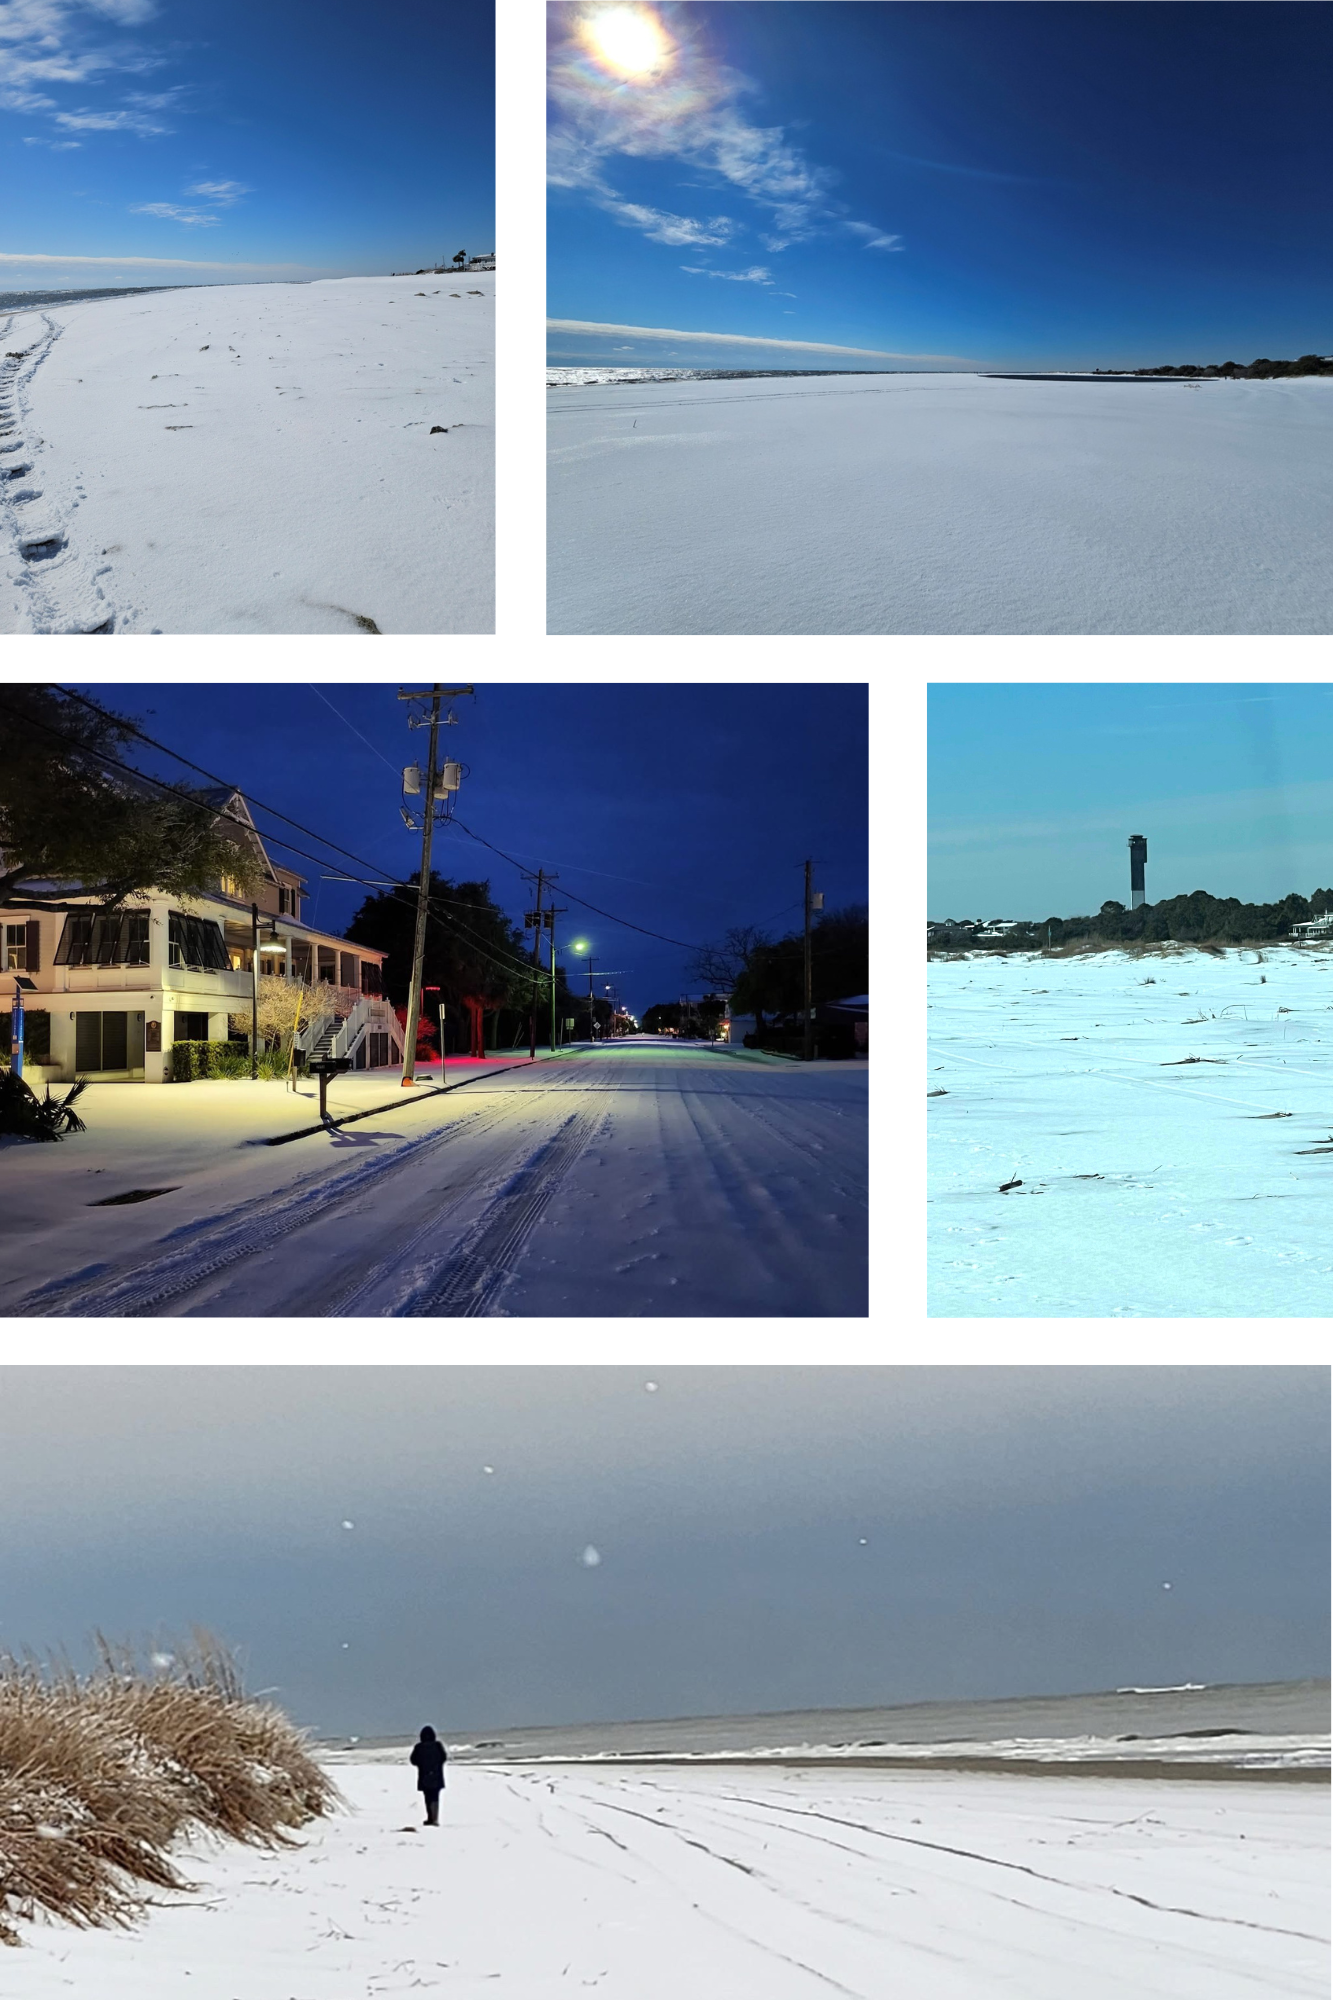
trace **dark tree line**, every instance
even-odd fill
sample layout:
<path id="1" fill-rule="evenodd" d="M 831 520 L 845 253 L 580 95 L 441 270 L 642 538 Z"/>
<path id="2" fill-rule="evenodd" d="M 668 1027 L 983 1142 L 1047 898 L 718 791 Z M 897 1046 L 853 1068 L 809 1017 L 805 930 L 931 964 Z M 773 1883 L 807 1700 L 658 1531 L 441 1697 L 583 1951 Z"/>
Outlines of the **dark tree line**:
<path id="1" fill-rule="evenodd" d="M 754 1015 L 761 1029 L 766 1020 L 795 1016 L 803 1007 L 803 931 L 794 931 L 776 941 L 751 925 L 731 928 L 720 941 L 702 949 L 689 964 L 689 976 L 719 995 L 730 995 L 733 1013 Z M 868 992 L 868 914 L 861 905 L 821 913 L 812 927 L 812 996 L 816 1005 Z M 668 1002 L 649 1009 L 643 1019 L 648 1033 L 679 1024 L 679 1002 Z"/>
<path id="2" fill-rule="evenodd" d="M 444 1002 L 446 1051 L 481 1054 L 485 1047 L 506 1048 L 525 1041 L 535 994 L 531 956 L 532 934 L 516 927 L 493 899 L 488 882 L 453 882 L 431 871 L 431 916 L 427 925 L 423 973 L 423 999 L 419 1048 L 423 1057 L 435 1048 L 440 1004 Z M 347 939 L 385 951 L 384 979 L 387 998 L 405 1015 L 411 976 L 419 871 L 405 887 L 368 896 L 347 928 Z M 573 1039 L 588 1039 L 590 1015 L 587 995 L 570 989 L 565 968 L 557 960 L 556 1022 L 574 1019 Z M 549 1040 L 551 1004 L 548 948 L 544 940 L 535 991 L 539 1045 Z M 612 1013 L 608 1002 L 598 999 L 594 1007 L 602 1029 Z"/>
<path id="3" fill-rule="evenodd" d="M 1083 941 L 1109 943 L 1150 943 L 1170 941 L 1201 944 L 1236 945 L 1279 941 L 1290 936 L 1293 925 L 1333 911 L 1333 889 L 1316 889 L 1309 898 L 1293 893 L 1270 905 L 1246 903 L 1234 898 L 1219 898 L 1200 890 L 1130 910 L 1116 900 L 1105 901 L 1097 914 L 1022 923 L 998 940 L 975 939 L 962 929 L 952 934 L 938 925 L 933 943 L 980 950 L 1030 950 Z"/>
<path id="4" fill-rule="evenodd" d="M 1093 370 L 1097 374 L 1125 373 L 1140 376 L 1222 377 L 1236 379 L 1266 379 L 1297 376 L 1333 375 L 1333 359 L 1307 353 L 1295 360 L 1274 360 L 1264 357 L 1258 358 L 1249 364 L 1241 364 L 1231 361 L 1221 364 L 1179 364 L 1129 370 Z"/>

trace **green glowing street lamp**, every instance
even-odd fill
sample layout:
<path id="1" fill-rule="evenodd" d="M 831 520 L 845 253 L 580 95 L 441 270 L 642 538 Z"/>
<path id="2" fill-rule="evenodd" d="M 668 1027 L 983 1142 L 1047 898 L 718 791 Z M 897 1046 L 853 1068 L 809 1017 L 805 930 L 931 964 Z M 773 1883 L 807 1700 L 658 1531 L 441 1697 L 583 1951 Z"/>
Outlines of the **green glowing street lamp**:
<path id="1" fill-rule="evenodd" d="M 578 955 L 587 955 L 588 962 L 590 1029 L 590 1040 L 596 1040 L 596 1023 L 593 996 L 593 958 L 590 942 L 581 939 L 573 942 L 569 948 Z"/>

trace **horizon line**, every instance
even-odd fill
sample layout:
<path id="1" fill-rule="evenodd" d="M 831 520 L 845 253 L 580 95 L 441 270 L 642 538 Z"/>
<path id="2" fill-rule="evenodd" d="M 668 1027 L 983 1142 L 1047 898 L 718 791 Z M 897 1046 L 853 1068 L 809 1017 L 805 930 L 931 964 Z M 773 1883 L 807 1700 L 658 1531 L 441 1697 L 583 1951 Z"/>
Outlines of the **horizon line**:
<path id="1" fill-rule="evenodd" d="M 140 266 L 159 268 L 262 272 L 267 271 L 295 271 L 313 273 L 324 268 L 291 263 L 277 264 L 227 263 L 218 261 L 174 259 L 139 256 L 105 256 L 59 255 L 51 253 L 0 253 L 0 265 L 49 265 Z"/>
<path id="2" fill-rule="evenodd" d="M 835 344 L 734 334 L 633 326 L 562 319 L 547 319 L 547 331 L 604 335 L 628 335 L 653 339 L 670 339 L 882 358 L 966 362 L 968 357 L 869 349 Z"/>

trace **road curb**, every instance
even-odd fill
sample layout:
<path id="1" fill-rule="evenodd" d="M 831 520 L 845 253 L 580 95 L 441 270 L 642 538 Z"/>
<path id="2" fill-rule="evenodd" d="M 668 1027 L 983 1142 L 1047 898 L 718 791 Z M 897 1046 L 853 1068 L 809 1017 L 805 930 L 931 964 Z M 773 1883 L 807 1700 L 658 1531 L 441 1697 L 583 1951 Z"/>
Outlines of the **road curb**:
<path id="1" fill-rule="evenodd" d="M 519 1062 L 507 1064 L 502 1068 L 490 1070 L 452 1084 L 424 1087 L 419 1094 L 410 1099 L 398 1098 L 385 1103 L 264 1139 L 254 1143 L 272 1147 L 331 1130 L 403 1107 L 405 1103 L 419 1103 L 428 1098 L 453 1092 L 491 1077 L 507 1073 L 517 1068 L 534 1066 L 534 1059 L 526 1058 Z M 535 1058 L 537 1062 L 558 1059 L 548 1055 Z"/>

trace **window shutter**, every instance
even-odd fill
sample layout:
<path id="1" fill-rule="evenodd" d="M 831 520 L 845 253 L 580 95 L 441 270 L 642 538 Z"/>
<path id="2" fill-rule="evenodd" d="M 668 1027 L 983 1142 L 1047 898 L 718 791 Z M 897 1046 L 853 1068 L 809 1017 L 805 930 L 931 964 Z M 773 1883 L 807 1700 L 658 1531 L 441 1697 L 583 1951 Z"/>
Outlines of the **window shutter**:
<path id="1" fill-rule="evenodd" d="M 41 935 L 40 922 L 36 920 L 28 920 L 26 927 L 26 970 L 30 973 L 40 970 L 40 941 Z"/>

